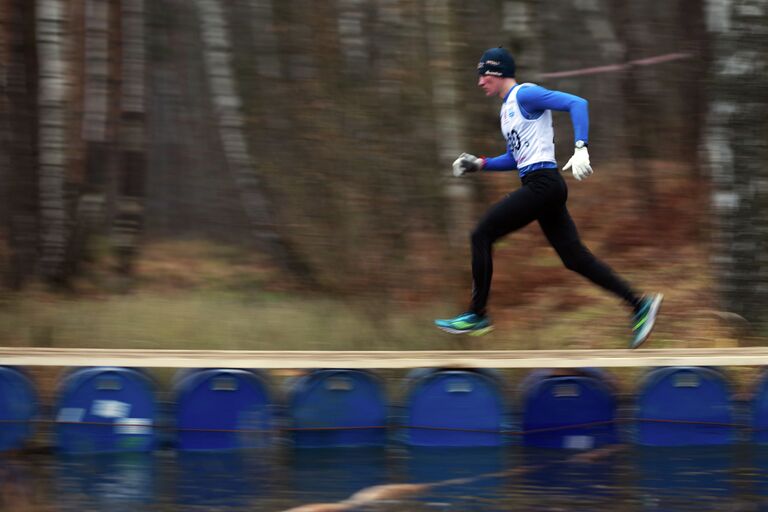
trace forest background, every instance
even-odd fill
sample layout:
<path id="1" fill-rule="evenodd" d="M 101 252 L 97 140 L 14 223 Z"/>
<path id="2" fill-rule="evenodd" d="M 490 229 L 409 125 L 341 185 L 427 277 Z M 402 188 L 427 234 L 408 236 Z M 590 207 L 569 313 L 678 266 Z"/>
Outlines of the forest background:
<path id="1" fill-rule="evenodd" d="M 462 151 L 491 156 L 505 151 L 498 129 L 498 102 L 477 89 L 476 62 L 486 48 L 503 44 L 516 56 L 519 80 L 583 96 L 590 101 L 590 153 L 595 174 L 583 183 L 566 176 L 570 189 L 569 207 L 589 248 L 641 290 L 665 292 L 665 304 L 652 347 L 734 346 L 763 343 L 768 317 L 768 165 L 768 0 L 535 1 L 531 0 L 0 0 L 0 340 L 8 346 L 265 349 L 487 349 L 624 348 L 629 336 L 629 314 L 615 298 L 563 268 L 535 223 L 497 244 L 491 308 L 497 333 L 471 341 L 437 332 L 431 321 L 464 310 L 471 287 L 468 234 L 484 209 L 520 184 L 515 173 L 491 173 L 458 180 L 450 176 L 450 164 Z M 568 114 L 554 115 L 559 165 L 570 156 L 573 134 Z"/>

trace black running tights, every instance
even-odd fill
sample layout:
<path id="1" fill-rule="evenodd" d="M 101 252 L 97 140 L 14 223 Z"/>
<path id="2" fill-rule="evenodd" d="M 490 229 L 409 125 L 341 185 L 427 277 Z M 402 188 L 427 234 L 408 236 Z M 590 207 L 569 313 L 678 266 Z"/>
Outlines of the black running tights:
<path id="1" fill-rule="evenodd" d="M 485 314 L 490 290 L 493 270 L 492 247 L 496 240 L 537 220 L 548 240 L 567 268 L 585 277 L 601 287 L 614 293 L 631 306 L 635 306 L 640 299 L 627 283 L 616 275 L 610 268 L 595 257 L 581 242 L 575 225 L 566 207 L 567 186 L 558 169 L 540 169 L 532 172 L 522 178 L 522 187 L 511 193 L 489 209 L 471 234 L 473 288 L 470 311 L 481 315 Z"/>

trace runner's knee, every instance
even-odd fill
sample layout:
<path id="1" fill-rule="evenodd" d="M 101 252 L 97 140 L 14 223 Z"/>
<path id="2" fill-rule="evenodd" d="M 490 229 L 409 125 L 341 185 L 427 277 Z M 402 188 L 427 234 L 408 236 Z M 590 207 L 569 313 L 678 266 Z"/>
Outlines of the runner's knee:
<path id="1" fill-rule="evenodd" d="M 492 243 L 494 239 L 490 230 L 482 225 L 478 225 L 471 233 L 470 238 L 471 244 L 474 246 L 480 246 L 493 244 Z"/>
<path id="2" fill-rule="evenodd" d="M 594 259 L 594 257 L 588 249 L 580 244 L 570 246 L 567 250 L 559 251 L 559 254 L 564 265 L 567 269 L 577 273 L 583 274 L 589 267 Z"/>

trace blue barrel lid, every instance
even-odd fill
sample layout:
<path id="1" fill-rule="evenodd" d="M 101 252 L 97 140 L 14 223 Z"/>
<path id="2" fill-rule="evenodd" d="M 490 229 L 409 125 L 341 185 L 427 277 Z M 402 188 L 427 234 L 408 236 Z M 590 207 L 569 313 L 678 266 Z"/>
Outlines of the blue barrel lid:
<path id="1" fill-rule="evenodd" d="M 522 380 L 518 386 L 517 393 L 520 397 L 527 395 L 532 387 L 537 386 L 543 381 L 548 379 L 563 378 L 572 378 L 591 379 L 609 388 L 613 392 L 618 392 L 618 386 L 616 381 L 612 374 L 600 368 L 585 367 L 583 368 L 549 369 L 537 369 L 530 372 Z"/>
<path id="2" fill-rule="evenodd" d="M 156 388 L 156 384 L 153 378 L 149 376 L 146 372 L 132 368 L 122 367 L 82 367 L 65 375 L 62 379 L 60 385 L 60 395 L 67 393 L 93 378 L 107 374 L 112 374 L 128 378 L 135 378 L 145 383 L 152 388 Z"/>
<path id="3" fill-rule="evenodd" d="M 340 378 L 361 379 L 373 382 L 377 386 L 383 390 L 383 382 L 379 376 L 369 370 L 353 369 L 314 369 L 303 375 L 287 380 L 285 385 L 289 399 L 292 402 L 299 396 L 309 391 L 319 381 L 336 377 Z M 339 385 L 343 385 L 340 380 Z"/>
<path id="4" fill-rule="evenodd" d="M 172 381 L 172 388 L 177 393 L 197 387 L 202 383 L 215 378 L 225 376 L 252 381 L 263 387 L 268 396 L 270 394 L 269 389 L 268 380 L 265 374 L 261 370 L 244 369 L 222 368 L 203 368 L 190 371 L 183 371 L 177 372 Z"/>
<path id="5" fill-rule="evenodd" d="M 725 386 L 727 391 L 730 391 L 730 385 L 729 380 L 725 372 L 718 368 L 703 366 L 670 366 L 668 367 L 659 367 L 648 371 L 642 378 L 638 391 L 638 398 L 646 390 L 650 387 L 655 385 L 662 380 L 677 373 L 685 374 L 690 379 L 703 378 L 720 382 Z M 693 381 L 687 384 L 692 385 Z"/>

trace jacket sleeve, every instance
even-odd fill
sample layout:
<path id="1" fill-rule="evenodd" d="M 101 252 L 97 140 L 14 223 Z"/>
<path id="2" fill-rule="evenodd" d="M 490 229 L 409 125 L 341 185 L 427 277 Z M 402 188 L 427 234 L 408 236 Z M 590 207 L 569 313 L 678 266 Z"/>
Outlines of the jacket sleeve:
<path id="1" fill-rule="evenodd" d="M 536 119 L 546 110 L 566 111 L 570 113 L 574 131 L 574 140 L 581 140 L 588 142 L 589 125 L 588 106 L 588 101 L 578 96 L 558 91 L 549 90 L 540 86 L 532 85 L 523 87 L 517 93 L 517 101 L 526 119 Z"/>

